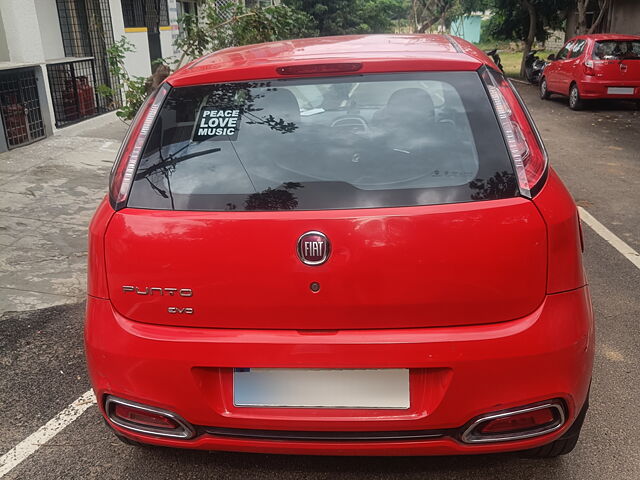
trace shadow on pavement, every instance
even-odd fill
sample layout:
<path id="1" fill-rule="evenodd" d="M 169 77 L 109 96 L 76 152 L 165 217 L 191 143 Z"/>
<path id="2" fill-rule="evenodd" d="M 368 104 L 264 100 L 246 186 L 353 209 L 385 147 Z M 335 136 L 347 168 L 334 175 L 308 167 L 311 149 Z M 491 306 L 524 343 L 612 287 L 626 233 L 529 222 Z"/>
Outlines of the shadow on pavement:
<path id="1" fill-rule="evenodd" d="M 238 478 L 247 478 L 259 472 L 265 476 L 276 475 L 281 478 L 336 478 L 342 476 L 353 478 L 424 478 L 429 477 L 442 479 L 473 478 L 514 478 L 518 477 L 533 478 L 531 474 L 522 475 L 527 471 L 546 472 L 545 478 L 565 478 L 563 465 L 565 461 L 561 458 L 546 460 L 533 460 L 523 458 L 517 454 L 503 454 L 468 456 L 416 457 L 338 457 L 271 455 L 239 453 L 187 451 L 174 450 L 158 447 L 142 448 L 136 455 L 137 460 L 155 464 L 162 463 L 172 463 L 183 464 L 196 471 L 214 469 L 220 472 L 234 472 Z"/>

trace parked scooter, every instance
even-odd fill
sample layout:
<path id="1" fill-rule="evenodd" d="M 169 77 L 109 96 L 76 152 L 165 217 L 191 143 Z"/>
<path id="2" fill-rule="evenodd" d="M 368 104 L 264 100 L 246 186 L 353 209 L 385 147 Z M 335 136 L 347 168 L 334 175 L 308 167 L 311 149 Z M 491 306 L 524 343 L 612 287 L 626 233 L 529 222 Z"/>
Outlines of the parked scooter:
<path id="1" fill-rule="evenodd" d="M 492 49 L 494 50 L 484 52 L 488 55 L 488 56 L 492 58 L 494 62 L 499 68 L 503 73 L 504 71 L 503 66 L 501 63 L 501 59 L 498 53 L 498 49 Z"/>
<path id="2" fill-rule="evenodd" d="M 527 55 L 525 61 L 525 76 L 526 80 L 533 84 L 538 84 L 542 74 L 547 62 L 535 54 L 539 51 L 537 50 L 531 50 Z"/>

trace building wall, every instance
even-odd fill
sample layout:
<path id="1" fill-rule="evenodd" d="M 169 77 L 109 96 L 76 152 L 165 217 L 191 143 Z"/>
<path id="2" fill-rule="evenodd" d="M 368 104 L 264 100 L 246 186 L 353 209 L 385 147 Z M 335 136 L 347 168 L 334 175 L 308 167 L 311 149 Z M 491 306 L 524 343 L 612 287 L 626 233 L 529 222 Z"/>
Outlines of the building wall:
<path id="1" fill-rule="evenodd" d="M 45 60 L 59 59 L 65 56 L 57 8 L 55 0 L 34 0 L 42 45 Z"/>
<path id="2" fill-rule="evenodd" d="M 550 32 L 549 37 L 545 40 L 544 45 L 544 49 L 555 52 L 559 51 L 566 42 L 565 37 L 565 33 L 560 30 Z"/>
<path id="3" fill-rule="evenodd" d="M 147 36 L 146 30 L 131 31 L 134 29 L 125 29 L 122 11 L 121 0 L 110 0 L 110 7 L 114 37 L 117 43 L 123 36 L 132 44 L 135 51 L 127 54 L 125 58 L 125 67 L 130 75 L 135 76 L 149 76 L 151 72 L 150 66 Z"/>
<path id="4" fill-rule="evenodd" d="M 612 0 L 611 8 L 607 20 L 600 25 L 599 32 L 606 33 L 635 34 L 640 36 L 640 0 Z M 574 7 L 568 14 L 565 31 L 567 40 L 574 36 L 577 28 L 577 13 Z"/>
<path id="5" fill-rule="evenodd" d="M 135 51 L 127 54 L 125 58 L 125 67 L 130 75 L 148 77 L 151 73 L 150 60 L 146 29 L 125 29 L 122 11 L 121 0 L 110 0 L 110 6 L 114 38 L 117 43 L 123 36 L 132 44 Z"/>
<path id="6" fill-rule="evenodd" d="M 47 135 L 53 132 L 53 115 L 52 96 L 47 73 L 47 61 L 65 58 L 56 0 L 0 0 L 0 60 L 4 69 L 23 67 L 33 68 L 37 77 L 41 111 Z M 121 0 L 108 0 L 114 38 L 117 42 L 124 35 L 133 45 L 136 51 L 126 55 L 125 66 L 131 75 L 147 77 L 151 74 L 150 56 L 146 29 L 124 29 Z M 172 44 L 178 32 L 176 0 L 167 0 L 170 26 L 161 27 L 160 39 L 163 58 L 169 59 L 177 54 Z M 0 151 L 3 151 L 3 141 L 0 137 Z"/>
<path id="7" fill-rule="evenodd" d="M 8 62 L 10 59 L 8 47 L 5 33 L 4 24 L 2 18 L 2 13 L 0 10 L 0 62 Z M 0 147 L 1 149 L 1 144 Z"/>
<path id="8" fill-rule="evenodd" d="M 177 0 L 167 0 L 169 21 L 170 27 L 161 27 L 162 56 L 166 59 L 175 59 L 179 54 L 178 50 L 174 47 L 173 43 L 178 35 L 178 9 Z"/>
<path id="9" fill-rule="evenodd" d="M 64 52 L 56 4 L 56 0 L 0 0 L 0 15 L 2 22 L 0 29 L 0 59 L 17 63 L 39 63 L 51 59 L 58 59 L 64 57 Z"/>
<path id="10" fill-rule="evenodd" d="M 160 34 L 162 55 L 163 59 L 167 59 L 174 56 L 174 51 L 172 35 L 172 31 L 168 27 L 160 30 Z"/>
<path id="11" fill-rule="evenodd" d="M 134 28 L 126 28 L 125 30 L 122 12 L 121 0 L 110 0 L 111 13 L 115 40 L 117 41 L 124 36 L 129 42 L 133 44 L 135 51 L 128 54 L 125 59 L 125 66 L 130 75 L 147 77 L 151 75 L 150 54 L 146 27 Z M 173 44 L 177 29 L 176 0 L 168 0 L 168 11 L 171 26 L 167 27 L 160 27 L 160 36 L 162 55 L 163 58 L 168 59 L 175 56 Z"/>
<path id="12" fill-rule="evenodd" d="M 636 0 L 615 0 L 612 5 L 612 10 L 610 16 L 610 33 L 633 34 L 640 35 L 640 1 Z"/>
<path id="13" fill-rule="evenodd" d="M 10 61 L 18 63 L 39 63 L 45 60 L 44 50 L 41 39 L 37 11 L 34 0 L 2 0 L 0 3 Z"/>
<path id="14" fill-rule="evenodd" d="M 462 38 L 467 41 L 474 43 L 478 43 L 480 41 L 481 29 L 481 15 L 471 15 L 458 18 L 451 25 L 451 33 Z"/>
<path id="15" fill-rule="evenodd" d="M 64 48 L 62 45 L 62 35 L 60 32 L 60 22 L 58 18 L 58 11 L 55 0 L 34 0 L 38 24 L 40 31 L 40 38 L 42 42 L 43 55 L 45 60 L 52 60 L 64 57 Z"/>
<path id="16" fill-rule="evenodd" d="M 150 55 L 147 34 L 146 30 L 139 32 L 128 32 L 123 35 L 133 44 L 135 51 L 127 54 L 125 64 L 126 68 L 130 75 L 141 76 L 147 77 L 147 76 L 151 75 Z"/>

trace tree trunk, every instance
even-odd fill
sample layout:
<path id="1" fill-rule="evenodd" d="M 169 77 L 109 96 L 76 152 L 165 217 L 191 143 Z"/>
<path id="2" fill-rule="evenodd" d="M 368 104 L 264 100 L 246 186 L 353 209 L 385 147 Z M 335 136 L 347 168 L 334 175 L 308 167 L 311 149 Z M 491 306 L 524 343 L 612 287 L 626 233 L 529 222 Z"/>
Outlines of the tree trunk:
<path id="1" fill-rule="evenodd" d="M 416 18 L 418 25 L 417 33 L 424 33 L 438 23 L 442 23 L 444 25 L 447 14 L 453 5 L 452 0 L 436 0 L 432 2 L 421 2 L 423 7 L 420 16 L 420 21 Z M 428 19 L 420 23 L 420 22 L 425 16 L 426 14 Z"/>
<path id="2" fill-rule="evenodd" d="M 413 17 L 412 20 L 413 26 L 412 31 L 416 34 L 419 30 L 420 25 L 419 21 L 418 10 L 418 5 L 417 7 L 418 0 L 413 0 L 412 3 L 412 13 Z"/>
<path id="3" fill-rule="evenodd" d="M 578 17 L 576 28 L 576 35 L 583 35 L 587 33 L 586 16 L 589 0 L 577 0 L 576 2 Z"/>
<path id="4" fill-rule="evenodd" d="M 528 54 L 530 52 L 535 39 L 537 23 L 537 12 L 530 0 L 521 0 L 521 3 L 528 13 L 529 17 L 529 29 L 527 37 L 525 40 L 523 54 L 521 62 L 520 77 L 525 78 L 525 61 Z"/>
<path id="5" fill-rule="evenodd" d="M 424 33 L 432 27 L 438 20 L 439 19 L 433 19 L 423 23 L 419 28 L 418 31 L 418 33 Z"/>
<path id="6" fill-rule="evenodd" d="M 601 23 L 605 15 L 608 11 L 610 7 L 610 0 L 599 1 L 600 5 L 600 11 L 596 19 L 588 30 L 588 34 L 593 34 L 598 27 Z"/>

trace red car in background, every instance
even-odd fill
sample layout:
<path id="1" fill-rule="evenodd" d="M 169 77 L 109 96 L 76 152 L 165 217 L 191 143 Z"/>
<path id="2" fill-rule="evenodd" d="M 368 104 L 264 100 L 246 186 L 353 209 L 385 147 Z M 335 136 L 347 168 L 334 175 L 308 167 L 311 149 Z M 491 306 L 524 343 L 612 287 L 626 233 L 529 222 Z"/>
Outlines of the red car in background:
<path id="1" fill-rule="evenodd" d="M 171 75 L 138 111 L 112 171 L 110 193 L 100 205 L 90 227 L 88 294 L 85 339 L 89 373 L 101 412 L 118 437 L 128 443 L 199 449 L 327 455 L 418 455 L 471 454 L 525 450 L 537 458 L 566 454 L 574 448 L 587 410 L 594 351 L 594 327 L 589 292 L 583 269 L 580 223 L 573 199 L 548 162 L 545 148 L 518 93 L 486 54 L 461 39 L 438 35 L 377 35 L 312 38 L 225 49 L 197 60 Z"/>
<path id="2" fill-rule="evenodd" d="M 583 108 L 585 99 L 623 99 L 640 101 L 640 36 L 611 34 L 596 34 L 575 37 L 565 44 L 555 57 L 550 58 L 551 62 L 545 68 L 539 84 L 541 99 L 548 99 L 551 94 L 561 94 L 569 97 L 569 108 L 576 110 Z"/>

